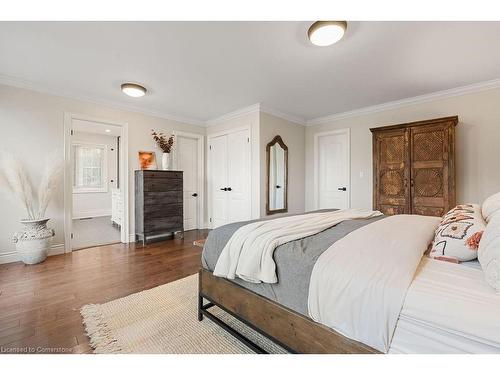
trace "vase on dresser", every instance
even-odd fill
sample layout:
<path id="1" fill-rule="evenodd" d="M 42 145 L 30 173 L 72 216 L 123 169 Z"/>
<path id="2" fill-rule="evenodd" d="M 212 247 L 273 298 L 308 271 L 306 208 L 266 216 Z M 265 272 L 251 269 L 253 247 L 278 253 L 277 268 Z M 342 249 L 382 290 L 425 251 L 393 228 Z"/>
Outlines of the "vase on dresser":
<path id="1" fill-rule="evenodd" d="M 171 156 L 170 158 L 170 153 L 168 153 L 164 152 L 162 155 L 162 170 L 170 170 L 170 162 Z"/>
<path id="2" fill-rule="evenodd" d="M 23 231 L 15 233 L 13 237 L 13 241 L 16 245 L 16 249 L 22 261 L 26 264 L 35 264 L 43 262 L 47 257 L 52 243 L 52 239 L 55 234 L 53 229 L 47 227 L 47 222 L 51 219 L 43 219 L 39 220 L 21 220 L 21 222 L 25 227 Z"/>

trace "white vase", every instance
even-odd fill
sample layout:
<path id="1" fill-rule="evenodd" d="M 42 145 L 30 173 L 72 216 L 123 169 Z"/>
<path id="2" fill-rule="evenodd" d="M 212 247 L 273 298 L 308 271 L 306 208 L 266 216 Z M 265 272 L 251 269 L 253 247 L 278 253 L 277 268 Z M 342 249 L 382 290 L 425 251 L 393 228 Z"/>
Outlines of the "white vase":
<path id="1" fill-rule="evenodd" d="M 170 153 L 165 153 L 165 151 L 162 155 L 162 170 L 169 170 L 170 168 Z"/>
<path id="2" fill-rule="evenodd" d="M 21 223 L 25 225 L 24 231 L 13 234 L 13 241 L 16 245 L 16 249 L 22 261 L 26 264 L 35 264 L 43 262 L 46 259 L 52 243 L 52 239 L 55 233 L 53 229 L 47 228 L 47 223 L 50 219 L 44 219 L 40 220 L 21 220 Z"/>

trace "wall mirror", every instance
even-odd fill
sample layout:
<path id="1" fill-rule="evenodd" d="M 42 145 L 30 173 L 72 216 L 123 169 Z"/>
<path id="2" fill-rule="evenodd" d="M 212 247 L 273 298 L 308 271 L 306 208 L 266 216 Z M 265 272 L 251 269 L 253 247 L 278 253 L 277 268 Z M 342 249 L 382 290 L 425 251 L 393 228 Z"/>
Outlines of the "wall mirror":
<path id="1" fill-rule="evenodd" d="M 267 194 L 266 211 L 268 215 L 278 213 L 287 212 L 288 182 L 288 148 L 283 141 L 281 137 L 277 134 L 272 141 L 268 143 L 266 148 L 267 158 Z"/>

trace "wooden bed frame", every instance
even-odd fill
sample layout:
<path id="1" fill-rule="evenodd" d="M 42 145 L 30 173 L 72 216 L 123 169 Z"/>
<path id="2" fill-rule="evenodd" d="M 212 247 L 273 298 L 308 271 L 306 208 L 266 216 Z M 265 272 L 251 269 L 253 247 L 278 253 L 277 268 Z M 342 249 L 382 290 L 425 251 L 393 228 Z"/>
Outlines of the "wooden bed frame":
<path id="1" fill-rule="evenodd" d="M 266 351 L 218 318 L 208 310 L 213 307 L 217 306 L 292 353 L 306 353 L 311 354 L 315 353 L 350 354 L 367 354 L 380 352 L 359 342 L 349 339 L 333 330 L 283 306 L 223 278 L 213 276 L 212 272 L 202 269 L 199 273 L 198 312 L 198 320 L 202 320 L 204 316 L 210 319 L 258 353 L 266 353 Z M 210 301 L 205 304 L 204 299 Z"/>

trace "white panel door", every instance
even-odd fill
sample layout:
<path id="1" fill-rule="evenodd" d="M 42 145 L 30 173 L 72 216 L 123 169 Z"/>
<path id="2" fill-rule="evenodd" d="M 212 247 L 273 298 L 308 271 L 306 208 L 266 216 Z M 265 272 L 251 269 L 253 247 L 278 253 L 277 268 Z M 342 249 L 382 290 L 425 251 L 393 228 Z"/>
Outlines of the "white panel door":
<path id="1" fill-rule="evenodd" d="M 228 180 L 227 135 L 212 138 L 210 146 L 210 172 L 212 203 L 212 226 L 215 228 L 225 224 L 228 222 L 228 198 L 227 194 Z"/>
<path id="2" fill-rule="evenodd" d="M 348 191 L 349 187 L 349 136 L 347 132 L 338 132 L 340 133 L 320 135 L 317 141 L 317 195 L 317 209 L 330 208 L 344 209 L 349 208 L 349 195 Z"/>
<path id="3" fill-rule="evenodd" d="M 183 191 L 184 213 L 184 230 L 198 229 L 198 199 L 199 195 L 198 188 L 198 139 L 179 135 L 177 138 L 177 168 L 183 171 Z"/>
<path id="4" fill-rule="evenodd" d="M 250 155 L 249 130 L 245 129 L 240 131 L 231 133 L 227 135 L 227 145 L 228 155 L 227 159 L 228 177 L 228 189 L 227 193 L 228 201 L 228 222 L 233 222 L 247 220 L 251 218 L 250 180 Z"/>

